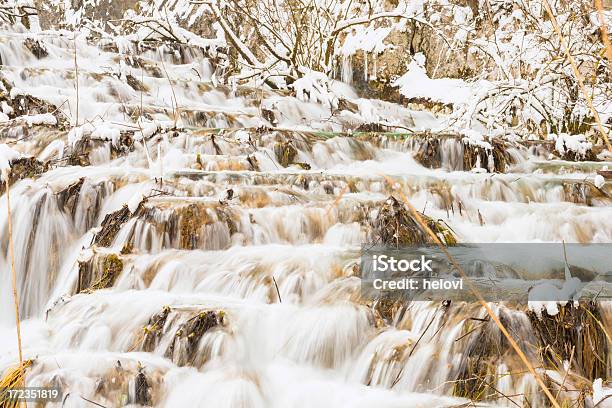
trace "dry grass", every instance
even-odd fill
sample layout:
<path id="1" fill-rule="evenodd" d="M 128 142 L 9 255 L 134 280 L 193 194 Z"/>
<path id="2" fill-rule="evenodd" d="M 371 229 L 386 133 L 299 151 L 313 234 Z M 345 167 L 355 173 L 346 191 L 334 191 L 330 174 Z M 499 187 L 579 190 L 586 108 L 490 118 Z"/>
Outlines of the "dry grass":
<path id="1" fill-rule="evenodd" d="M 596 303 L 580 303 L 579 308 L 570 303 L 559 307 L 559 313 L 553 316 L 543 313 L 541 317 L 532 312 L 528 312 L 531 323 L 539 341 L 539 351 L 542 360 L 549 368 L 556 369 L 563 366 L 564 361 L 574 361 L 574 371 L 591 382 L 597 378 L 606 378 L 607 370 L 607 363 L 608 345 L 606 333 L 598 323 L 601 318 L 601 312 Z"/>
<path id="2" fill-rule="evenodd" d="M 8 390 L 26 386 L 25 385 L 25 375 L 26 369 L 32 365 L 33 361 L 31 360 L 26 360 L 15 367 L 8 369 L 5 374 L 0 380 L 0 406 L 3 408 L 18 408 L 20 405 L 20 401 L 16 400 L 9 400 Z"/>

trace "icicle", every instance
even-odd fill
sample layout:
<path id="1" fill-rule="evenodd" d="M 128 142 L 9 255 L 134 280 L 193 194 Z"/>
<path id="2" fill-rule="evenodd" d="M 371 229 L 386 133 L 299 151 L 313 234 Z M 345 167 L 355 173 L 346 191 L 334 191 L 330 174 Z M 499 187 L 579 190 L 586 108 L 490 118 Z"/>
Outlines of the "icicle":
<path id="1" fill-rule="evenodd" d="M 342 59 L 341 74 L 341 78 L 342 82 L 344 82 L 350 85 L 352 84 L 353 80 L 352 57 L 350 56 L 343 56 Z"/>

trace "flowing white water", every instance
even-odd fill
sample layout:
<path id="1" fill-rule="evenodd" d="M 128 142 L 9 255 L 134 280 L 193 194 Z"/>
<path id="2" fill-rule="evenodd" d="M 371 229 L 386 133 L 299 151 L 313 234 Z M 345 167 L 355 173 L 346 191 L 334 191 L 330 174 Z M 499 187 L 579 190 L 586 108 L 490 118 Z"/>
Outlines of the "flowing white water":
<path id="1" fill-rule="evenodd" d="M 440 169 L 425 168 L 412 157 L 418 143 L 308 133 L 256 130 L 210 130 L 205 128 L 242 128 L 268 125 L 261 115 L 262 106 L 274 106 L 282 126 L 313 130 L 341 130 L 341 125 L 326 121 L 323 108 L 288 97 L 242 89 L 240 96 L 208 82 L 213 68 L 201 52 L 186 49 L 177 57 L 165 50 L 141 51 L 126 41 L 116 52 L 76 39 L 79 68 L 79 125 L 91 121 L 94 129 L 81 128 L 100 145 L 89 156 L 91 165 L 54 167 L 38 178 L 19 181 L 11 188 L 15 249 L 25 354 L 36 361 L 27 378 L 28 385 L 61 385 L 67 397 L 64 407 L 92 406 L 79 395 L 109 407 L 138 403 L 136 380 L 143 369 L 156 406 L 270 407 L 354 406 L 450 406 L 467 402 L 453 395 L 453 384 L 479 338 L 461 336 L 468 317 L 485 315 L 477 306 L 418 303 L 391 322 L 384 321 L 360 294 L 359 279 L 354 276 L 361 243 L 372 238 L 371 222 L 390 191 L 381 174 L 393 175 L 417 208 L 451 226 L 461 242 L 612 242 L 612 210 L 607 202 L 577 203 L 567 194 L 567 186 L 592 177 L 603 162 L 562 172 L 554 169 L 534 173 L 542 158 L 527 150 L 512 153 L 516 162 L 507 174 L 486 174 L 463 171 L 463 144 L 454 138 L 442 141 Z M 20 91 L 60 105 L 70 123 L 77 124 L 72 35 L 43 37 L 50 56 L 39 61 L 24 47 L 22 35 L 4 34 L 0 39 L 3 72 Z M 9 273 L 0 277 L 0 372 L 16 362 L 15 326 Z M 18 145 L 19 151 L 47 159 L 61 160 L 57 139 L 69 148 L 79 140 L 63 132 L 50 136 L 41 131 Z M 533 407 L 543 403 L 531 374 L 500 378 L 496 387 L 506 395 L 526 394 Z M 92 244 L 106 216 L 121 209 L 126 203 L 130 214 L 107 245 Z M 525 345 L 536 341 L 524 313 L 498 308 Z M 297 150 L 294 162 L 309 164 L 310 170 L 280 164 L 274 148 L 290 139 Z M 8 271 L 7 207 L 5 199 L 0 200 L 1 271 Z M 80 291 L 80 282 L 90 273 L 92 283 L 113 268 L 117 276 L 110 288 Z M 169 73 L 160 78 L 122 62 L 134 55 Z M 131 151 L 115 154 L 118 132 L 131 130 L 136 140 Z M 194 343 L 183 335 L 194 321 L 210 325 Z M 145 85 L 140 93 L 125 83 L 126 71 Z M 178 113 L 187 129 L 166 129 Z M 397 106 L 394 119 L 411 118 L 411 112 Z M 139 117 L 146 116 L 155 130 L 141 129 Z M 84 179 L 76 195 L 67 195 L 66 189 Z M 151 328 L 155 316 L 166 313 L 158 328 Z M 500 363 L 496 371 L 503 374 L 512 368 Z M 389 106 L 369 104 L 382 111 Z"/>

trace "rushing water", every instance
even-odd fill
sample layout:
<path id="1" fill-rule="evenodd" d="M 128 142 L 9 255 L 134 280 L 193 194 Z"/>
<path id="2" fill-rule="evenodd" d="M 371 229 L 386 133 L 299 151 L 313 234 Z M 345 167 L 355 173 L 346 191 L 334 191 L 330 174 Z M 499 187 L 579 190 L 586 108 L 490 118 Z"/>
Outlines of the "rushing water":
<path id="1" fill-rule="evenodd" d="M 261 110 L 273 105 L 284 128 L 338 131 L 344 125 L 327 121 L 321 107 L 285 97 L 213 86 L 209 80 L 215 67 L 199 52 L 142 51 L 125 40 L 116 50 L 72 40 L 71 33 L 39 35 L 50 55 L 38 61 L 24 46 L 24 35 L 0 35 L 1 70 L 19 90 L 61 105 L 70 123 L 81 125 L 81 129 L 102 140 L 89 156 L 91 166 L 55 166 L 36 179 L 21 180 L 10 188 L 23 342 L 26 357 L 36 360 L 27 377 L 28 385 L 59 384 L 68 394 L 64 407 L 91 406 L 82 396 L 109 407 L 143 402 L 138 396 L 138 373 L 142 369 L 151 388 L 150 399 L 158 406 L 268 407 L 357 406 L 452 406 L 466 401 L 452 396 L 454 383 L 480 336 L 462 337 L 468 317 L 484 318 L 484 311 L 473 305 L 416 304 L 386 322 L 361 296 L 353 265 L 358 262 L 360 245 L 373 237 L 370 223 L 391 191 L 381 174 L 392 175 L 416 207 L 451 226 L 461 242 L 612 242 L 611 210 L 607 201 L 577 202 L 567 192 L 567 185 L 589 179 L 606 163 L 581 167 L 560 161 L 553 167 L 534 151 L 512 151 L 515 163 L 504 175 L 463 171 L 463 144 L 454 138 L 441 141 L 441 168 L 427 169 L 412 158 L 419 142 L 389 137 L 366 139 L 284 131 L 253 130 L 264 123 Z M 0 278 L 0 371 L 18 360 L 9 272 Z M 55 161 L 71 151 L 75 131 L 51 133 L 36 127 L 29 132 L 39 132 L 15 146 L 24 153 Z M 527 373 L 503 376 L 517 366 L 508 361 L 497 366 L 497 389 L 521 405 L 526 394 L 534 407 L 544 403 L 533 377 Z M 146 133 L 134 118 L 142 114 L 167 124 L 177 120 L 177 105 L 184 130 L 156 131 L 124 154 L 111 154 L 118 130 Z M 121 209 L 127 203 L 130 214 L 107 247 L 92 242 L 106 215 Z M 527 350 L 535 338 L 525 313 L 498 306 L 495 313 L 502 313 Z M 98 278 L 108 270 L 111 261 L 119 270 L 111 288 L 78 292 L 85 271 Z M 274 151 L 277 144 L 289 140 L 297 147 L 295 162 L 308 163 L 310 170 L 281 166 Z M 7 211 L 5 199 L 0 200 L 1 271 L 9 271 Z M 362 100 L 360 105 L 399 120 L 412 121 L 408 109 Z M 124 64 L 127 55 L 136 56 L 168 71 L 162 78 Z M 181 335 L 196 318 L 212 325 L 194 342 Z M 165 312 L 158 337 L 150 337 L 143 328 Z M 131 72 L 147 88 L 139 92 L 126 84 L 122 73 Z M 68 205 L 61 194 L 83 177 L 83 183 Z M 77 45 L 79 93 L 75 92 L 73 51 Z M 507 399 L 491 399 L 491 404 L 512 405 Z M 252 128 L 218 131 L 209 128 Z"/>

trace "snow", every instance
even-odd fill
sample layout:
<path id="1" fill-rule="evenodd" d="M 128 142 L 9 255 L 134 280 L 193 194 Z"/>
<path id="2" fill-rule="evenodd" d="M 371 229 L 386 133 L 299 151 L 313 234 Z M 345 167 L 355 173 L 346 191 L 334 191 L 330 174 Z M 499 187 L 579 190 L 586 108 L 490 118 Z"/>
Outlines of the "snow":
<path id="1" fill-rule="evenodd" d="M 13 108 L 9 105 L 8 105 L 6 101 L 2 101 L 0 104 L 1 111 L 5 114 L 8 114 L 6 115 L 13 113 Z"/>
<path id="2" fill-rule="evenodd" d="M 393 82 L 392 86 L 398 86 L 401 94 L 409 98 L 420 98 L 436 102 L 447 104 L 457 104 L 466 102 L 472 94 L 472 90 L 471 85 L 462 80 L 458 79 L 443 78 L 439 79 L 431 79 L 427 74 L 424 68 L 424 54 L 418 53 L 408 67 L 408 72 Z"/>
<path id="3" fill-rule="evenodd" d="M 391 32 L 392 28 L 390 27 L 383 27 L 375 28 L 368 25 L 364 30 L 361 26 L 357 26 L 350 34 L 348 34 L 340 50 L 341 54 L 346 57 L 353 55 L 360 50 L 377 54 L 383 52 L 390 45 L 385 45 L 384 41 Z"/>
<path id="4" fill-rule="evenodd" d="M 598 188 L 602 188 L 605 183 L 605 180 L 603 176 L 598 174 L 598 175 L 595 176 L 594 181 L 594 185 Z"/>
<path id="5" fill-rule="evenodd" d="M 52 126 L 57 124 L 57 120 L 55 116 L 50 113 L 44 113 L 46 114 L 28 115 L 19 117 L 24 120 L 29 126 L 36 125 L 50 125 Z"/>
<path id="6" fill-rule="evenodd" d="M 568 301 L 576 299 L 579 291 L 582 287 L 580 278 L 572 277 L 570 268 L 566 261 L 564 272 L 565 279 L 561 288 L 549 282 L 542 283 L 536 286 L 529 291 L 529 300 L 528 305 L 529 309 L 533 311 L 541 318 L 542 310 L 545 310 L 549 316 L 554 316 L 559 313 L 558 305 L 565 306 Z"/>
<path id="7" fill-rule="evenodd" d="M 555 148 L 560 155 L 564 155 L 568 152 L 573 151 L 577 156 L 581 157 L 585 157 L 587 153 L 592 147 L 592 143 L 588 142 L 585 135 L 571 135 L 564 133 L 557 135 L 551 135 L 551 138 L 556 139 L 555 144 Z"/>
<path id="8" fill-rule="evenodd" d="M 95 130 L 94 126 L 90 123 L 85 124 L 80 126 L 74 127 L 69 131 L 68 136 L 68 142 L 70 146 L 74 147 L 77 142 L 81 140 L 84 136 L 88 136 Z"/>
<path id="9" fill-rule="evenodd" d="M 104 126 L 98 126 L 91 134 L 91 138 L 105 140 L 111 140 L 115 146 L 119 140 L 120 136 L 120 130 L 114 127 Z"/>
<path id="10" fill-rule="evenodd" d="M 572 276 L 569 280 L 566 279 L 560 289 L 557 285 L 550 282 L 541 283 L 534 287 L 529 292 L 529 298 L 528 305 L 529 309 L 536 313 L 538 317 L 542 317 L 542 311 L 545 310 L 549 316 L 556 316 L 559 312 L 558 305 L 565 306 L 568 301 L 572 300 L 577 293 L 581 286 L 581 280 Z"/>
<path id="11" fill-rule="evenodd" d="M 468 129 L 465 129 L 460 131 L 464 136 L 462 140 L 464 144 L 480 147 L 487 150 L 492 150 L 492 145 L 488 142 L 485 141 L 484 135 L 480 132 Z"/>
<path id="12" fill-rule="evenodd" d="M 134 214 L 142 200 L 143 200 L 144 196 L 141 192 L 138 193 L 133 195 L 127 203 L 129 209 L 132 214 Z"/>
<path id="13" fill-rule="evenodd" d="M 15 160 L 21 157 L 21 154 L 6 144 L 2 143 L 0 146 L 0 170 L 3 174 L 10 169 L 10 163 Z"/>
<path id="14" fill-rule="evenodd" d="M 600 377 L 594 380 L 592 388 L 593 390 L 593 394 L 592 399 L 595 406 L 601 402 L 609 396 L 612 396 L 612 388 L 606 387 L 603 386 L 603 381 Z M 611 399 L 607 399 L 605 404 L 598 406 L 601 407 L 608 406 L 612 405 L 612 403 L 608 402 Z"/>
<path id="15" fill-rule="evenodd" d="M 297 99 L 321 104 L 330 108 L 337 108 L 338 104 L 338 98 L 331 92 L 329 79 L 325 74 L 301 67 L 300 71 L 302 72 L 303 76 L 295 81 L 292 86 L 295 91 Z"/>

